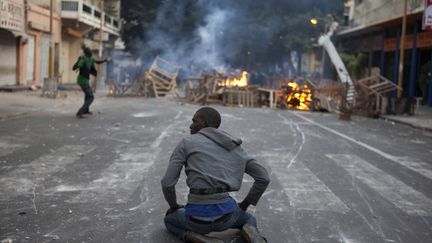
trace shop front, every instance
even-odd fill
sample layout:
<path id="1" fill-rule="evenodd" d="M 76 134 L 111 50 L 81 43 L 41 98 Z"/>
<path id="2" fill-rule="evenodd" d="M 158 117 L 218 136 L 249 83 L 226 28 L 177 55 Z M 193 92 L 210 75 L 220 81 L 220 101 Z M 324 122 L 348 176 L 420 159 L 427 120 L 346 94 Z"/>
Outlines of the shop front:
<path id="1" fill-rule="evenodd" d="M 23 71 L 21 67 L 24 60 L 23 55 L 23 46 L 26 41 L 26 35 L 24 31 L 24 1 L 12 0 L 0 0 L 0 86 L 9 85 L 16 85 L 21 83 L 25 79 Z"/>

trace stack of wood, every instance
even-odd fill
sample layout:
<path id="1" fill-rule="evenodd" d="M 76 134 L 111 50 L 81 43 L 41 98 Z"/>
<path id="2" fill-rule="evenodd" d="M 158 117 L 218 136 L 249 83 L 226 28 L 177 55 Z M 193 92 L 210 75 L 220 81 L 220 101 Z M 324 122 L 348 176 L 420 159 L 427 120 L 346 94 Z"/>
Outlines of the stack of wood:
<path id="1" fill-rule="evenodd" d="M 152 86 L 154 94 L 156 98 L 160 98 L 165 97 L 176 88 L 176 78 L 180 69 L 175 65 L 157 56 L 155 60 L 147 72 L 145 73 L 144 80 L 150 82 Z"/>
<path id="2" fill-rule="evenodd" d="M 147 97 L 150 84 L 147 80 L 143 79 L 135 79 L 130 83 L 120 83 L 113 81 L 115 80 L 110 80 L 108 86 L 108 95 L 113 96 L 142 96 Z"/>
<path id="3" fill-rule="evenodd" d="M 394 91 L 402 90 L 402 87 L 395 84 L 390 80 L 380 75 L 378 71 L 373 72 L 371 76 L 355 81 L 359 88 L 358 90 L 359 94 L 356 101 L 356 107 L 358 112 L 368 115 L 372 114 L 381 114 L 386 112 L 387 104 L 388 106 L 387 94 Z"/>
<path id="4" fill-rule="evenodd" d="M 258 105 L 258 87 L 249 85 L 248 86 L 242 87 L 235 87 L 225 88 L 222 97 L 222 103 L 227 106 L 233 106 L 250 107 L 254 107 Z"/>
<path id="5" fill-rule="evenodd" d="M 229 78 L 227 75 L 215 72 L 213 73 L 204 73 L 197 77 L 191 77 L 186 80 L 185 95 L 186 102 L 197 103 L 201 105 L 212 104 L 222 104 L 228 106 L 253 107 L 261 105 L 258 101 L 258 86 L 248 85 L 243 87 L 231 86 L 233 87 L 224 86 L 225 81 Z"/>
<path id="6" fill-rule="evenodd" d="M 226 79 L 227 77 L 219 73 L 207 74 L 209 73 L 205 73 L 197 77 L 191 77 L 186 80 L 186 98 L 188 102 L 197 103 L 204 105 L 212 103 L 222 103 L 221 94 L 221 90 L 219 86 L 218 88 L 218 83 Z"/>

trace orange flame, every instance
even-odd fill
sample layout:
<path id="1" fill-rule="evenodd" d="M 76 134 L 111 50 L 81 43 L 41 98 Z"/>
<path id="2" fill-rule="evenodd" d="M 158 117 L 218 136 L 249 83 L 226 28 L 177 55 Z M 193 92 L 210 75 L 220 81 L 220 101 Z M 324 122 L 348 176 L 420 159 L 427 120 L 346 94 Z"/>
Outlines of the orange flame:
<path id="1" fill-rule="evenodd" d="M 243 75 L 239 78 L 236 77 L 230 78 L 227 79 L 218 83 L 218 86 L 223 87 L 244 87 L 248 85 L 248 81 L 247 77 L 248 75 L 247 71 L 243 71 L 242 74 Z"/>
<path id="2" fill-rule="evenodd" d="M 287 87 L 288 85 L 288 92 L 286 100 L 287 102 L 288 107 L 291 108 L 299 110 L 310 110 L 310 102 L 312 102 L 312 95 L 311 91 L 307 85 L 306 84 L 301 87 L 295 82 L 288 82 Z"/>

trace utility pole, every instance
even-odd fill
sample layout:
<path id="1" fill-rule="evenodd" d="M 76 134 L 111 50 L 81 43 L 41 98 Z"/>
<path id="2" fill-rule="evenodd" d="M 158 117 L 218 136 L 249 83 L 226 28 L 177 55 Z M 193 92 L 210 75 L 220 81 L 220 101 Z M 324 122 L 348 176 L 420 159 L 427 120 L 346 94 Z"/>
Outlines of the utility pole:
<path id="1" fill-rule="evenodd" d="M 99 39 L 99 57 L 102 57 L 103 51 L 103 28 L 105 15 L 104 10 L 104 0 L 100 0 L 100 9 L 101 13 L 100 22 Z"/>
<path id="2" fill-rule="evenodd" d="M 398 85 L 399 87 L 403 87 L 404 64 L 405 44 L 406 29 L 407 9 L 408 0 L 404 0 L 404 10 L 402 24 L 402 29 L 400 45 L 400 55 L 399 66 Z M 402 94 L 402 90 L 400 89 L 398 89 L 397 96 L 398 99 L 401 98 Z"/>
<path id="3" fill-rule="evenodd" d="M 50 21 L 49 19 L 50 32 L 51 38 L 49 48 L 49 71 L 48 69 L 49 78 L 53 78 L 54 76 L 54 60 L 53 35 L 53 22 L 54 0 L 50 0 Z"/>
<path id="4" fill-rule="evenodd" d="M 103 29 L 105 17 L 104 8 L 104 0 L 99 0 L 100 16 L 100 23 L 99 36 L 99 40 L 98 57 L 101 58 L 103 54 L 103 33 L 104 35 Z M 98 82 L 102 82 L 101 73 L 102 73 L 99 68 L 99 74 L 95 79 L 95 81 L 93 85 L 93 92 L 96 93 L 97 86 Z"/>

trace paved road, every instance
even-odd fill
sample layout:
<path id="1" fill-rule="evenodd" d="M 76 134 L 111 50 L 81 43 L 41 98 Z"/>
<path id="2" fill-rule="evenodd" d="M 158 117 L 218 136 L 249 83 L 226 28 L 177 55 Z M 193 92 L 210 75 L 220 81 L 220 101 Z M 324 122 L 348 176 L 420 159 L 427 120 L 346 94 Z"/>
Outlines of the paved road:
<path id="1" fill-rule="evenodd" d="M 190 120 L 197 106 L 155 100 L 99 98 L 94 106 L 97 114 L 88 119 L 80 120 L 73 117 L 74 105 L 62 107 L 63 110 L 46 112 L 42 110 L 0 122 L 0 242 L 179 242 L 167 233 L 161 220 L 167 208 L 160 190 L 160 181 L 172 150 L 181 138 L 188 135 Z M 243 139 L 245 149 L 255 156 L 271 173 L 271 184 L 256 208 L 249 209 L 257 216 L 260 229 L 270 242 L 428 242 L 432 237 L 432 134 L 384 121 L 356 117 L 350 122 L 341 121 L 333 114 L 300 112 L 279 110 L 218 107 L 223 117 L 222 128 Z M 243 242 L 236 230 L 215 234 L 229 242 Z M 239 200 L 244 197 L 253 181 L 246 175 L 242 190 L 232 195 Z M 179 201 L 185 203 L 187 190 L 182 176 L 177 190 Z"/>

